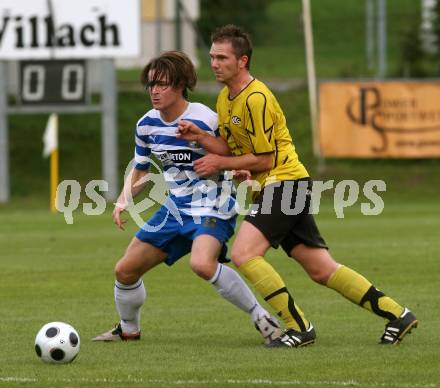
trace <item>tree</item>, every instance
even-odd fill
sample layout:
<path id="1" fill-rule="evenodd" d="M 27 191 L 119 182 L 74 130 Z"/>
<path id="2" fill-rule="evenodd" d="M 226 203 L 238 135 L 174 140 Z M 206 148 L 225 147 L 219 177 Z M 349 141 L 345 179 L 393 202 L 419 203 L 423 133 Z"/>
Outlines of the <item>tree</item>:
<path id="1" fill-rule="evenodd" d="M 432 35 L 433 33 L 435 39 L 434 40 L 435 49 L 433 55 L 434 59 L 437 63 L 438 67 L 440 63 L 440 1 L 436 1 L 432 11 Z"/>
<path id="2" fill-rule="evenodd" d="M 426 57 L 422 44 L 420 33 L 420 18 L 415 18 L 412 22 L 407 25 L 402 32 L 401 42 L 402 75 L 406 77 L 419 77 L 426 76 L 426 72 L 423 65 Z"/>
<path id="3" fill-rule="evenodd" d="M 259 29 L 258 25 L 267 21 L 267 8 L 272 0 L 242 0 L 238 1 L 222 0 L 200 0 L 201 14 L 198 23 L 198 27 L 205 42 L 210 42 L 210 35 L 216 28 L 226 24 L 235 24 L 245 29 L 252 37 L 253 43 L 258 43 L 261 38 L 258 34 Z"/>

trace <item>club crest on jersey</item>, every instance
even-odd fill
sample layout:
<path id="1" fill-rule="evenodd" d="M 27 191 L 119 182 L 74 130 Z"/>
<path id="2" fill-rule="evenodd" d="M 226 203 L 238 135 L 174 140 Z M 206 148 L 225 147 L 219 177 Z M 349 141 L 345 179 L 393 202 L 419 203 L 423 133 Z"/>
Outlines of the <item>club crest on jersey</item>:
<path id="1" fill-rule="evenodd" d="M 235 125 L 239 125 L 241 123 L 241 119 L 237 116 L 232 116 L 232 123 Z"/>
<path id="2" fill-rule="evenodd" d="M 204 220 L 203 225 L 204 227 L 211 228 L 215 228 L 217 225 L 217 219 L 214 217 L 206 217 Z"/>
<path id="3" fill-rule="evenodd" d="M 170 163 L 180 164 L 183 163 L 191 163 L 192 161 L 192 152 L 189 150 L 168 150 L 168 151 L 161 153 L 160 152 L 157 156 L 160 161 L 165 164 Z"/>

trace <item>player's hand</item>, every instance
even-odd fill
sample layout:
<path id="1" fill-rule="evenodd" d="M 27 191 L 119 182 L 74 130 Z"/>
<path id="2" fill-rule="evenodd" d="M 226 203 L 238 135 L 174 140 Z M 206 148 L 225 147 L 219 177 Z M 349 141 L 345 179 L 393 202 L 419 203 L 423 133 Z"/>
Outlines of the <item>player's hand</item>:
<path id="1" fill-rule="evenodd" d="M 233 178 L 234 179 L 241 183 L 241 182 L 246 181 L 250 181 L 251 179 L 251 172 L 248 170 L 232 170 Z"/>
<path id="2" fill-rule="evenodd" d="M 215 154 L 208 154 L 203 157 L 199 159 L 194 162 L 194 168 L 197 174 L 203 177 L 206 177 L 214 174 L 221 170 L 221 161 L 223 157 Z"/>
<path id="3" fill-rule="evenodd" d="M 198 142 L 200 137 L 200 136 L 204 134 L 204 131 L 192 122 L 184 120 L 181 120 L 178 125 L 178 127 L 176 133 L 176 137 L 179 138 L 189 141 L 194 141 Z"/>
<path id="4" fill-rule="evenodd" d="M 113 222 L 116 224 L 119 229 L 124 230 L 124 225 L 127 221 L 122 219 L 121 217 L 121 213 L 125 210 L 125 207 L 122 205 L 118 203 L 115 203 L 115 207 L 112 213 Z"/>

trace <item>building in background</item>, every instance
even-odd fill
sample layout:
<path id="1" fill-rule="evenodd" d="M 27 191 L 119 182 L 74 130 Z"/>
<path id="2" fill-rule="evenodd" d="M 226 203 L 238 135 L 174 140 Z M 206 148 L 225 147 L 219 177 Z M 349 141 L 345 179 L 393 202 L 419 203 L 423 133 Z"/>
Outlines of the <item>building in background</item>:
<path id="1" fill-rule="evenodd" d="M 200 7 L 199 0 L 141 0 L 141 52 L 139 57 L 133 58 L 121 58 L 116 61 L 119 68 L 133 68 L 142 67 L 152 58 L 164 51 L 177 49 L 185 52 L 197 66 L 197 32 L 195 26 L 197 20 L 200 14 Z"/>

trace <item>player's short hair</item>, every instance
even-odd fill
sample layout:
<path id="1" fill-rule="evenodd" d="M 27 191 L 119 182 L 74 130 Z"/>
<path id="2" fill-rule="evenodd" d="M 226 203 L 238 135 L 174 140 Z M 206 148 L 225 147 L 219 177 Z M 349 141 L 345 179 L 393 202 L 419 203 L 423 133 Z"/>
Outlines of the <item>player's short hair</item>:
<path id="1" fill-rule="evenodd" d="M 141 75 L 141 83 L 147 88 L 151 85 L 161 80 L 165 80 L 172 88 L 183 88 L 183 97 L 188 98 L 188 89 L 192 91 L 197 83 L 197 77 L 194 65 L 187 55 L 185 53 L 178 51 L 168 51 L 153 59 L 143 68 Z M 153 74 L 153 78 L 149 79 L 151 70 Z"/>
<path id="2" fill-rule="evenodd" d="M 233 48 L 236 58 L 238 59 L 243 56 L 247 56 L 248 60 L 246 66 L 247 69 L 249 69 L 253 50 L 252 43 L 249 34 L 239 27 L 232 24 L 229 24 L 218 28 L 212 33 L 211 38 L 211 43 L 222 42 L 230 42 Z"/>

